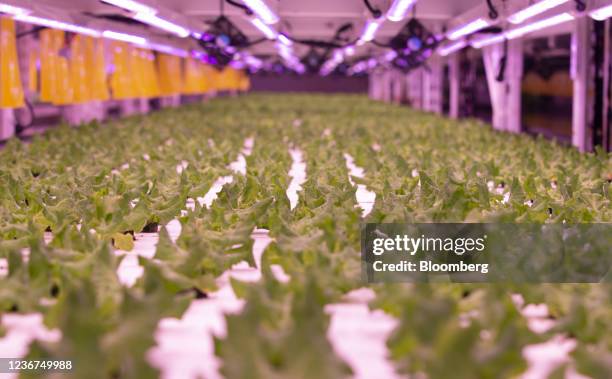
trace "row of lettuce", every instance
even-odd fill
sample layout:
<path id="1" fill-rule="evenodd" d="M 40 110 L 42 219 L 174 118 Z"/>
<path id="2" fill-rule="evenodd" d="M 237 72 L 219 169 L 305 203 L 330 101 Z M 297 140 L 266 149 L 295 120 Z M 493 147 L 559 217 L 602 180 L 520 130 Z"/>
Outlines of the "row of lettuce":
<path id="1" fill-rule="evenodd" d="M 361 281 L 360 226 L 363 222 L 611 222 L 609 177 L 612 165 L 609 153 L 584 155 L 543 140 L 494 132 L 474 121 L 459 123 L 354 96 L 316 96 L 282 95 L 224 99 L 105 124 L 55 129 L 27 145 L 11 140 L 0 153 L 0 257 L 8 260 L 8 275 L 0 279 L 0 314 L 42 312 L 47 327 L 60 329 L 63 337 L 59 343 L 33 342 L 28 357 L 74 359 L 73 378 L 147 378 L 159 375 L 146 359 L 146 352 L 155 345 L 154 332 L 161 317 L 180 317 L 191 301 L 215 290 L 215 278 L 241 260 L 253 265 L 251 232 L 255 227 L 268 229 L 273 240 L 264 253 L 261 282 L 245 284 L 233 279 L 234 292 L 247 301 L 241 314 L 227 316 L 228 337 L 216 341 L 216 354 L 223 360 L 222 373 L 226 378 L 349 377 L 351 370 L 335 353 L 326 336 L 329 320 L 323 306 L 340 301 L 347 292 L 367 285 Z M 579 373 L 602 379 L 612 370 L 612 338 L 601 331 L 610 328 L 612 288 L 608 285 L 546 285 L 450 284 L 369 284 L 378 296 L 369 307 L 381 309 L 401 320 L 387 342 L 392 360 L 401 374 L 423 374 L 429 378 L 492 378 L 516 376 L 527 369 L 523 348 L 561 333 L 577 340 L 573 356 Z M 130 249 L 131 233 L 152 229 L 161 224 L 155 260 L 139 259 L 145 274 L 130 288 L 120 285 L 117 275 L 118 259 L 112 246 Z M 546 303 L 556 326 L 543 334 L 532 333 L 510 296 L 518 292 L 529 303 Z M 372 213 L 362 219 L 342 154 L 350 153 L 367 174 L 352 180 L 366 185 L 378 195 Z M 298 147 L 305 153 L 306 177 L 297 207 L 291 211 L 286 194 L 291 163 L 288 147 Z M 204 197 L 217 177 L 233 174 L 233 182 L 225 185 L 209 210 L 195 201 L 195 209 L 184 211 L 187 200 Z M 247 175 L 233 173 L 227 168 L 239 153 L 245 137 L 255 137 L 254 152 L 247 157 Z M 176 243 L 171 241 L 163 225 L 178 217 L 183 229 Z M 280 284 L 270 272 L 270 264 L 280 264 L 291 280 Z M 563 365 L 550 375 L 561 378 L 568 365 Z M 42 242 L 45 230 L 54 233 L 50 244 Z M 28 260 L 22 259 L 22 249 L 29 249 Z"/>

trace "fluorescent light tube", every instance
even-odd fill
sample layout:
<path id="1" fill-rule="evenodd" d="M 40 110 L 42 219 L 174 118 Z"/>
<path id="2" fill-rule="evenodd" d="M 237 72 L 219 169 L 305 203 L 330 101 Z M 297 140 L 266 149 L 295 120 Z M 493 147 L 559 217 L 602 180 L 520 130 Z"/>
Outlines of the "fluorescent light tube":
<path id="1" fill-rule="evenodd" d="M 603 21 L 612 16 L 612 4 L 611 4 L 598 9 L 594 10 L 589 13 L 590 17 L 598 21 Z"/>
<path id="2" fill-rule="evenodd" d="M 0 13 L 10 14 L 15 16 L 22 15 L 29 13 L 29 10 L 22 8 L 6 4 L 0 3 Z"/>
<path id="3" fill-rule="evenodd" d="M 572 15 L 566 12 L 555 16 L 544 19 L 519 27 L 510 30 L 505 33 L 505 35 L 508 39 L 512 39 L 520 37 L 532 32 L 549 27 L 573 20 L 574 18 Z"/>
<path id="4" fill-rule="evenodd" d="M 506 38 L 505 34 L 496 34 L 498 35 L 489 36 L 475 40 L 471 41 L 470 44 L 473 47 L 479 49 L 486 46 L 498 43 L 504 41 Z"/>
<path id="5" fill-rule="evenodd" d="M 411 7 L 415 4 L 417 0 L 394 0 L 386 15 L 387 19 L 394 22 L 398 22 L 404 19 Z"/>
<path id="6" fill-rule="evenodd" d="M 152 14 L 157 13 L 155 9 L 145 5 L 133 0 L 101 0 L 102 2 L 110 4 L 124 9 L 132 12 L 139 13 L 147 13 Z"/>
<path id="7" fill-rule="evenodd" d="M 478 19 L 463 25 L 457 27 L 447 32 L 446 37 L 452 40 L 455 40 L 472 33 L 482 29 L 490 25 L 488 21 L 482 18 L 478 18 Z"/>
<path id="8" fill-rule="evenodd" d="M 376 33 L 381 24 L 379 20 L 368 20 L 360 38 L 358 44 L 362 44 L 366 42 L 369 42 L 373 40 Z"/>
<path id="9" fill-rule="evenodd" d="M 291 46 L 293 44 L 291 40 L 286 36 L 283 34 L 278 34 L 278 38 L 277 36 L 278 41 L 287 46 Z"/>
<path id="10" fill-rule="evenodd" d="M 184 38 L 190 35 L 190 31 L 182 26 L 175 24 L 167 20 L 161 18 L 154 14 L 150 13 L 136 13 L 133 17 L 134 19 L 150 25 L 164 30 L 177 35 L 182 38 Z"/>
<path id="11" fill-rule="evenodd" d="M 464 40 L 462 40 L 440 47 L 438 50 L 439 55 L 444 56 L 446 56 L 465 47 L 468 43 Z"/>
<path id="12" fill-rule="evenodd" d="M 392 50 L 388 52 L 387 52 L 384 57 L 386 61 L 393 61 L 397 56 L 398 55 L 396 51 Z"/>
<path id="13" fill-rule="evenodd" d="M 273 39 L 277 39 L 278 33 L 271 27 L 258 18 L 251 18 L 250 20 L 253 25 L 263 33 L 266 37 L 267 38 L 273 40 Z"/>
<path id="14" fill-rule="evenodd" d="M 143 37 L 137 36 L 129 34 L 111 31 L 106 29 L 102 34 L 103 37 L 116 40 L 132 43 L 140 45 L 147 45 L 147 40 Z"/>
<path id="15" fill-rule="evenodd" d="M 531 18 L 548 10 L 565 3 L 570 0 L 542 0 L 523 9 L 515 13 L 508 17 L 508 21 L 514 24 L 519 24 L 530 18 Z"/>
<path id="16" fill-rule="evenodd" d="M 15 15 L 14 19 L 17 21 L 58 29 L 66 31 L 90 36 L 95 37 L 99 37 L 100 33 L 96 30 L 89 28 L 73 24 L 50 19 L 34 16 L 26 14 Z"/>
<path id="17" fill-rule="evenodd" d="M 182 49 L 167 45 L 160 44 L 154 43 L 147 43 L 146 46 L 147 47 L 153 50 L 171 55 L 179 56 L 182 57 L 186 57 L 188 56 L 188 52 Z"/>
<path id="18" fill-rule="evenodd" d="M 257 17 L 261 19 L 264 23 L 269 24 L 274 24 L 278 22 L 279 18 L 267 5 L 263 0 L 242 0 L 243 3 L 257 15 Z"/>

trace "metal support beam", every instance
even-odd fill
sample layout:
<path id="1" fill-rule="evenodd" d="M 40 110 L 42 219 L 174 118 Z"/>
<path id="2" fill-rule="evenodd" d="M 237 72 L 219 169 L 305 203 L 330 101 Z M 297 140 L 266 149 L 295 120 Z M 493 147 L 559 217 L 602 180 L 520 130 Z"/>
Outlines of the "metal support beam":
<path id="1" fill-rule="evenodd" d="M 407 96 L 410 106 L 416 109 L 422 109 L 423 105 L 423 86 L 422 84 L 423 68 L 418 68 L 420 69 L 413 70 L 408 73 L 406 78 L 407 84 Z"/>
<path id="2" fill-rule="evenodd" d="M 7 140 L 15 135 L 15 118 L 13 109 L 0 109 L 0 141 Z"/>
<path id="3" fill-rule="evenodd" d="M 574 22 L 574 29 L 572 34 L 571 57 L 571 75 L 573 82 L 572 132 L 572 143 L 579 151 L 583 152 L 591 150 L 589 124 L 590 120 L 589 103 L 593 100 L 589 98 L 589 84 L 591 75 L 590 58 L 590 34 L 592 20 L 588 17 L 579 17 Z"/>
<path id="4" fill-rule="evenodd" d="M 449 71 L 449 111 L 449 116 L 454 119 L 457 119 L 459 116 L 459 107 L 460 85 L 460 75 L 459 58 L 459 54 L 451 54 L 448 61 Z"/>
<path id="5" fill-rule="evenodd" d="M 424 110 L 440 114 L 442 113 L 442 93 L 443 67 L 441 57 L 436 55 L 429 60 L 427 68 L 423 72 L 423 108 Z"/>
<path id="6" fill-rule="evenodd" d="M 516 133 L 521 132 L 521 80 L 523 68 L 522 39 L 508 41 L 507 49 L 501 44 L 494 45 L 483 48 L 483 57 L 488 87 L 491 101 L 493 116 L 492 124 L 495 129 Z M 505 66 L 503 63 L 505 58 Z"/>
<path id="7" fill-rule="evenodd" d="M 405 88 L 405 83 L 403 79 L 403 75 L 397 71 L 393 71 L 391 76 L 392 94 L 392 102 L 397 104 L 401 104 L 404 100 Z"/>

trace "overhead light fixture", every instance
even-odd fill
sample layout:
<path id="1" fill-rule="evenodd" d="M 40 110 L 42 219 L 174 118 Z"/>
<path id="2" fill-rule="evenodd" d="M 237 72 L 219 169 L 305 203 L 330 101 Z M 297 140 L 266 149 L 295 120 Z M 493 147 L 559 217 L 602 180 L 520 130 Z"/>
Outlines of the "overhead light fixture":
<path id="1" fill-rule="evenodd" d="M 512 39 L 520 37 L 532 32 L 549 27 L 573 20 L 575 18 L 569 13 L 566 12 L 561 14 L 544 19 L 519 27 L 510 30 L 505 33 L 505 35 L 508 39 Z"/>
<path id="2" fill-rule="evenodd" d="M 452 40 L 456 40 L 462 37 L 482 29 L 490 25 L 488 21 L 482 18 L 478 18 L 478 19 L 463 25 L 457 27 L 447 32 L 446 37 Z"/>
<path id="3" fill-rule="evenodd" d="M 439 55 L 444 56 L 446 56 L 463 48 L 467 46 L 467 42 L 465 40 L 461 40 L 441 47 L 438 50 Z"/>
<path id="4" fill-rule="evenodd" d="M 13 17 L 17 21 L 24 22 L 28 23 L 71 32 L 90 36 L 95 37 L 99 37 L 100 35 L 99 31 L 89 28 L 70 23 L 49 19 L 41 17 L 34 16 L 27 14 L 20 14 Z"/>
<path id="5" fill-rule="evenodd" d="M 146 47 L 159 52 L 177 56 L 182 57 L 186 57 L 189 55 L 187 51 L 182 49 L 167 45 L 154 43 L 146 43 Z"/>
<path id="6" fill-rule="evenodd" d="M 515 13 L 508 17 L 508 22 L 515 24 L 519 24 L 530 18 L 531 18 L 548 10 L 570 1 L 571 0 L 542 0 L 523 9 Z"/>
<path id="7" fill-rule="evenodd" d="M 28 14 L 30 11 L 26 9 L 7 4 L 1 3 L 0 4 L 0 13 L 10 14 L 15 16 Z"/>
<path id="8" fill-rule="evenodd" d="M 139 12 L 132 17 L 136 20 L 164 30 L 179 36 L 179 37 L 184 38 L 191 34 L 189 30 L 181 26 L 159 17 L 156 14 L 143 12 Z"/>
<path id="9" fill-rule="evenodd" d="M 375 20 L 369 19 L 371 20 L 368 20 L 360 38 L 356 44 L 361 45 L 366 42 L 369 42 L 373 40 L 375 35 L 381 24 L 381 22 L 377 19 L 373 19 Z"/>
<path id="10" fill-rule="evenodd" d="M 396 22 L 403 20 L 410 9 L 416 2 L 418 0 L 394 0 L 394 1 L 388 11 L 387 10 L 386 18 L 391 21 Z"/>
<path id="11" fill-rule="evenodd" d="M 603 21 L 612 16 L 612 4 L 594 10 L 589 13 L 590 17 L 598 21 Z"/>
<path id="12" fill-rule="evenodd" d="M 155 14 L 156 10 L 155 9 L 143 4 L 133 0 L 101 0 L 102 2 L 116 6 L 132 12 L 139 13 L 144 13 Z"/>
<path id="13" fill-rule="evenodd" d="M 264 23 L 269 24 L 274 24 L 278 22 L 279 18 L 268 6 L 264 1 L 260 0 L 242 0 L 243 3 L 257 15 L 257 17 L 261 19 Z"/>
<path id="14" fill-rule="evenodd" d="M 286 35 L 282 34 L 278 34 L 278 38 L 277 36 L 278 41 L 287 46 L 291 46 L 293 43 Z"/>
<path id="15" fill-rule="evenodd" d="M 506 38 L 505 34 L 496 34 L 498 35 L 489 36 L 475 40 L 471 41 L 470 44 L 473 47 L 479 49 L 486 46 L 502 42 Z"/>
<path id="16" fill-rule="evenodd" d="M 278 35 L 278 33 L 271 27 L 260 19 L 255 17 L 250 19 L 251 23 L 265 35 L 268 39 L 272 40 L 277 39 Z"/>
<path id="17" fill-rule="evenodd" d="M 146 38 L 125 33 L 116 32 L 114 31 L 106 30 L 102 32 L 102 36 L 106 38 L 132 43 L 139 45 L 146 45 L 147 43 Z"/>
<path id="18" fill-rule="evenodd" d="M 509 40 L 522 37 L 525 35 L 535 31 L 543 29 L 573 20 L 575 18 L 569 13 L 565 12 L 565 13 L 560 14 L 544 19 L 509 30 L 504 33 L 478 39 L 471 41 L 470 45 L 475 48 L 480 48 L 497 43 L 501 42 L 505 39 Z"/>

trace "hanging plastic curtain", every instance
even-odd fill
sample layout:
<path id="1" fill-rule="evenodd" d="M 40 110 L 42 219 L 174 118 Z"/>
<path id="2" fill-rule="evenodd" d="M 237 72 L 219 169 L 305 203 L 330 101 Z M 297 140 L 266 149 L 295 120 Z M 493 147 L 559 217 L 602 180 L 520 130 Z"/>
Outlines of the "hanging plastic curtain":
<path id="1" fill-rule="evenodd" d="M 76 34 L 73 38 L 71 43 L 70 64 L 69 68 L 70 72 L 69 76 L 73 86 L 73 97 L 72 101 L 75 103 L 82 103 L 91 100 L 90 81 L 91 77 L 88 72 L 86 63 L 86 50 L 87 40 L 92 38 L 89 37 Z"/>
<path id="2" fill-rule="evenodd" d="M 38 65 L 39 55 L 37 51 L 30 51 L 29 55 L 28 70 L 28 87 L 29 91 L 34 92 L 38 92 Z"/>
<path id="3" fill-rule="evenodd" d="M 217 69 L 212 66 L 208 65 L 204 65 L 203 69 L 206 80 L 207 85 L 206 92 L 213 92 L 219 90 L 220 73 Z"/>
<path id="4" fill-rule="evenodd" d="M 123 99 L 134 98 L 133 76 L 131 75 L 130 62 L 130 46 L 124 42 L 113 41 L 113 62 L 114 68 L 111 79 L 111 86 L 114 99 Z"/>
<path id="5" fill-rule="evenodd" d="M 102 39 L 94 39 L 92 42 L 93 45 L 87 56 L 92 61 L 87 65 L 91 68 L 92 74 L 91 72 L 92 87 L 93 93 L 92 95 L 94 100 L 104 101 L 109 99 L 109 94 L 106 69 L 104 46 L 105 41 Z"/>
<path id="6" fill-rule="evenodd" d="M 250 90 L 250 78 L 246 72 L 247 71 L 241 70 L 238 75 L 238 89 L 241 91 L 245 92 Z"/>
<path id="7" fill-rule="evenodd" d="M 183 86 L 182 80 L 183 76 L 182 71 L 181 57 L 161 53 L 158 56 L 158 70 L 161 94 L 163 96 L 170 96 L 180 94 Z"/>
<path id="8" fill-rule="evenodd" d="M 64 45 L 65 34 L 63 30 L 45 29 L 40 32 L 40 49 L 41 53 L 40 60 L 40 82 L 41 100 L 58 105 L 70 103 L 72 97 L 72 82 L 69 77 L 68 63 L 66 58 L 60 56 L 60 51 Z"/>
<path id="9" fill-rule="evenodd" d="M 0 108 L 16 108 L 24 105 L 24 98 L 23 89 L 21 81 L 17 55 L 16 42 L 15 24 L 14 20 L 2 16 L 0 19 L 0 96 Z"/>

